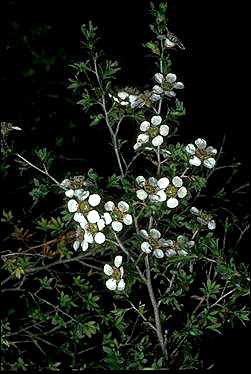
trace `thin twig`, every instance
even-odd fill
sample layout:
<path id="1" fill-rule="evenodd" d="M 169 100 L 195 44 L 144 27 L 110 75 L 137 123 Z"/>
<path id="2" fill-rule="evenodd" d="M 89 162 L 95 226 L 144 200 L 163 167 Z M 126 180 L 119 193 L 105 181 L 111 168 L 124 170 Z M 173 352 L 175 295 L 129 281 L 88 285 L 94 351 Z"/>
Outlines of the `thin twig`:
<path id="1" fill-rule="evenodd" d="M 62 189 L 64 189 L 63 185 L 62 187 L 61 185 L 56 179 L 49 174 L 47 169 L 45 167 L 45 170 L 40 169 L 40 168 L 33 164 L 18 153 L 15 153 L 15 155 L 21 159 L 26 163 L 32 167 L 48 177 L 57 185 Z"/>
<path id="2" fill-rule="evenodd" d="M 161 326 L 159 314 L 159 310 L 155 297 L 152 286 L 151 279 L 150 267 L 149 264 L 148 255 L 145 256 L 146 274 L 146 278 L 147 280 L 146 284 L 148 289 L 149 296 L 153 307 L 155 320 L 156 331 L 161 348 L 164 355 L 166 355 L 166 347 L 164 343 L 163 335 L 161 330 Z"/>

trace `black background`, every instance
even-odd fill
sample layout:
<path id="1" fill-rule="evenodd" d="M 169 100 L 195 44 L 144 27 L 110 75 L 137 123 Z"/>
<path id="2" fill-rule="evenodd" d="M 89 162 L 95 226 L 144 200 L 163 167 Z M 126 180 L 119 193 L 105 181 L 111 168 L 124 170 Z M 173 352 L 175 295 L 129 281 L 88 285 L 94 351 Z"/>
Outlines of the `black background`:
<path id="1" fill-rule="evenodd" d="M 26 132 L 21 142 L 34 143 L 54 147 L 56 135 L 66 136 L 69 142 L 64 147 L 65 156 L 88 157 L 90 141 L 86 141 L 88 137 L 81 126 L 85 116 L 76 105 L 69 106 L 64 97 L 70 94 L 66 89 L 68 79 L 73 74 L 67 63 L 79 61 L 83 55 L 80 45 L 81 35 L 79 27 L 90 19 L 99 26 L 103 41 L 102 46 L 111 58 L 116 59 L 121 63 L 124 74 L 124 83 L 130 82 L 141 86 L 152 81 L 151 60 L 144 58 L 146 51 L 140 44 L 152 38 L 148 26 L 151 19 L 148 11 L 150 2 L 144 0 L 134 1 L 46 1 L 26 2 L 15 0 L 6 2 L 8 24 L 7 29 L 7 41 L 3 49 L 1 78 L 3 96 L 1 117 L 5 120 L 14 120 L 19 122 Z M 173 69 L 186 87 L 179 97 L 184 100 L 187 113 L 181 132 L 189 142 L 196 136 L 206 137 L 209 143 L 219 148 L 224 132 L 227 136 L 226 149 L 242 161 L 246 163 L 248 129 L 243 117 L 243 95 L 241 83 L 245 80 L 240 66 L 241 36 L 234 25 L 241 20 L 243 9 L 235 4 L 220 5 L 217 1 L 181 1 L 169 0 L 169 29 L 177 34 L 187 47 L 185 52 L 173 51 Z M 22 70 L 32 64 L 33 57 L 21 42 L 23 36 L 28 34 L 30 46 L 38 51 L 42 48 L 51 56 L 60 49 L 66 60 L 59 56 L 48 72 L 36 70 L 35 80 L 22 76 Z M 47 36 L 32 40 L 31 31 L 44 24 L 49 24 L 50 28 Z M 78 122 L 79 126 L 70 134 L 64 132 L 64 125 L 70 120 Z M 91 159 L 98 158 L 99 145 Z M 81 153 L 76 145 L 83 145 Z M 88 151 L 82 151 L 87 147 Z"/>

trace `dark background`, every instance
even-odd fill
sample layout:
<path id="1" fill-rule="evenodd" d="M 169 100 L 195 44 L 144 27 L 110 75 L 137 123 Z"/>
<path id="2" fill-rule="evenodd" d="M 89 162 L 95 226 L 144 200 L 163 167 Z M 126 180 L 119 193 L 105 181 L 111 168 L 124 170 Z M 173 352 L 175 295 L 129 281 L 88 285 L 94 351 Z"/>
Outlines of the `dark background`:
<path id="1" fill-rule="evenodd" d="M 100 174 L 112 174 L 110 153 L 102 149 L 108 140 L 100 128 L 87 128 L 88 118 L 75 103 L 72 93 L 66 89 L 68 82 L 73 73 L 68 64 L 82 60 L 83 51 L 80 47 L 81 34 L 79 27 L 90 19 L 99 27 L 103 42 L 103 47 L 112 59 L 118 59 L 124 71 L 123 80 L 141 87 L 147 82 L 152 83 L 151 60 L 144 58 L 145 50 L 140 44 L 152 39 L 148 26 L 151 19 L 148 13 L 149 2 L 144 0 L 124 1 L 21 1 L 15 0 L 4 2 L 7 22 L 2 35 L 1 48 L 1 120 L 10 121 L 23 128 L 24 132 L 16 137 L 16 148 L 28 157 L 35 146 L 46 147 L 57 154 L 54 176 L 60 180 L 66 170 L 75 170 L 80 174 L 92 167 L 96 168 Z M 226 132 L 225 155 L 230 154 L 237 160 L 242 162 L 242 177 L 246 179 L 248 152 L 248 131 L 243 116 L 243 94 L 239 83 L 245 79 L 240 68 L 240 36 L 233 23 L 242 19 L 242 9 L 234 2 L 223 5 L 216 1 L 205 1 L 169 0 L 169 28 L 186 44 L 186 51 L 173 52 L 173 70 L 185 85 L 184 93 L 180 93 L 179 98 L 183 99 L 188 114 L 182 122 L 181 137 L 187 142 L 193 141 L 196 137 L 205 137 L 209 144 L 219 148 Z M 237 360 L 239 366 L 246 355 L 244 340 L 239 331 L 234 330 L 228 332 L 216 342 L 205 344 L 205 357 L 216 358 L 224 366 Z M 13 197 L 22 182 L 19 175 L 17 183 L 14 171 L 4 183 L 9 192 L 6 200 L 13 206 Z"/>
<path id="2" fill-rule="evenodd" d="M 26 131 L 21 141 L 28 148 L 37 144 L 55 149 L 59 136 L 64 138 L 63 146 L 58 149 L 62 159 L 72 167 L 72 162 L 64 158 L 86 158 L 95 167 L 104 160 L 103 154 L 100 159 L 103 133 L 91 128 L 91 133 L 99 135 L 94 144 L 89 141 L 86 116 L 75 103 L 72 93 L 66 89 L 68 80 L 73 75 L 69 63 L 80 61 L 83 56 L 83 51 L 80 47 L 81 34 L 79 27 L 90 19 L 98 25 L 103 41 L 102 46 L 110 57 L 119 61 L 123 67 L 123 83 L 129 82 L 142 87 L 147 83 L 152 85 L 152 60 L 144 58 L 146 51 L 140 44 L 151 39 L 152 35 L 148 27 L 151 20 L 149 13 L 149 1 L 119 1 L 26 1 L 11 0 L 6 2 L 7 20 L 6 37 L 1 58 L 3 65 L 0 76 L 3 95 L 1 109 L 1 120 L 14 120 Z M 242 9 L 235 4 L 221 5 L 215 1 L 202 1 L 169 0 L 169 28 L 183 41 L 187 48 L 185 52 L 173 51 L 173 70 L 185 85 L 185 92 L 179 92 L 179 98 L 183 100 L 187 111 L 181 133 L 188 142 L 196 136 L 206 137 L 209 143 L 219 148 L 224 132 L 227 136 L 226 149 L 242 161 L 246 162 L 247 152 L 245 145 L 248 132 L 243 119 L 242 99 L 243 95 L 239 84 L 246 78 L 241 76 L 239 54 L 241 50 L 240 37 L 232 22 L 242 18 Z M 52 63 L 43 62 L 49 58 Z M 90 158 L 90 148 L 93 152 Z"/>

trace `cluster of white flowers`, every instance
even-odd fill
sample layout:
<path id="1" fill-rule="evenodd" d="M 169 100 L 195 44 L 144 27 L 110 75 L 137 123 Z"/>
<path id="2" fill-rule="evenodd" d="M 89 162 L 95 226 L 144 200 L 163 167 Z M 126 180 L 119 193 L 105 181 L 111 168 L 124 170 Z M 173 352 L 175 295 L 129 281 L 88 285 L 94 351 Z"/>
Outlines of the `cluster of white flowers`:
<path id="1" fill-rule="evenodd" d="M 124 290 L 125 286 L 125 283 L 123 278 L 124 272 L 124 270 L 122 266 L 121 267 L 122 261 L 122 256 L 116 256 L 114 260 L 114 265 L 116 265 L 112 267 L 111 265 L 107 264 L 104 265 L 104 273 L 109 276 L 111 277 L 106 282 L 106 287 L 110 290 L 116 290 L 120 291 Z"/>
<path id="2" fill-rule="evenodd" d="M 157 181 L 154 177 L 150 177 L 147 182 L 143 176 L 138 176 L 136 179 L 136 183 L 142 188 L 136 191 L 137 197 L 141 200 L 147 200 L 147 196 L 151 202 L 160 202 L 167 201 L 167 208 L 173 208 L 177 207 L 179 203 L 178 198 L 180 199 L 184 198 L 187 194 L 187 189 L 183 186 L 183 182 L 181 178 L 177 176 L 173 177 L 171 184 L 167 177 L 162 177 Z"/>
<path id="3" fill-rule="evenodd" d="M 207 229 L 213 230 L 216 228 L 216 224 L 214 219 L 212 219 L 211 215 L 206 213 L 206 212 L 195 207 L 191 207 L 190 212 L 194 215 L 196 216 L 197 220 L 201 225 L 206 226 L 209 228 Z"/>
<path id="4" fill-rule="evenodd" d="M 149 123 L 149 121 L 143 121 L 140 125 L 140 129 L 142 133 L 138 135 L 136 144 L 134 146 L 134 150 L 136 150 L 140 147 L 145 144 L 150 143 L 155 147 L 160 146 L 163 142 L 164 141 L 163 137 L 167 136 L 169 132 L 169 127 L 166 125 L 160 125 L 162 121 L 162 120 L 161 116 L 157 115 L 153 115 Z"/>
<path id="5" fill-rule="evenodd" d="M 207 146 L 207 141 L 201 138 L 198 138 L 194 143 L 196 144 L 188 144 L 185 149 L 188 154 L 192 156 L 189 160 L 189 163 L 194 166 L 199 166 L 202 164 L 206 167 L 210 169 L 214 167 L 216 162 L 213 156 L 217 155 L 217 150 L 211 146 Z"/>
<path id="6" fill-rule="evenodd" d="M 73 247 L 75 251 L 81 246 L 84 251 L 88 249 L 90 243 L 94 243 L 101 244 L 105 242 L 106 238 L 105 234 L 101 231 L 110 224 L 111 224 L 113 230 L 117 232 L 121 231 L 123 227 L 123 224 L 128 225 L 132 225 L 132 216 L 128 214 L 129 206 L 125 201 L 119 201 L 117 208 L 113 201 L 108 201 L 104 206 L 106 212 L 101 213 L 96 209 L 92 209 L 100 205 L 101 199 L 100 194 L 90 194 L 89 190 L 79 189 L 73 189 L 69 180 L 65 180 L 60 184 L 66 189 L 65 196 L 70 199 L 67 204 L 68 210 L 70 213 L 74 213 L 73 218 L 83 230 L 82 231 L 78 229 L 76 232 L 77 239 L 73 242 Z"/>
<path id="7" fill-rule="evenodd" d="M 175 97 L 176 95 L 174 89 L 183 89 L 185 85 L 181 82 L 177 82 L 177 77 L 174 73 L 170 73 L 165 76 L 161 73 L 156 73 L 154 76 L 155 82 L 156 80 L 157 85 L 154 85 L 153 90 L 154 93 L 158 95 L 165 95 L 169 97 Z"/>
<path id="8" fill-rule="evenodd" d="M 194 246 L 195 242 L 191 240 L 188 240 L 185 236 L 181 235 L 180 235 L 175 239 L 177 240 L 168 240 L 166 241 L 166 245 L 168 248 L 165 252 L 166 256 L 172 256 L 176 255 L 181 256 L 185 256 L 188 254 L 188 250 Z"/>

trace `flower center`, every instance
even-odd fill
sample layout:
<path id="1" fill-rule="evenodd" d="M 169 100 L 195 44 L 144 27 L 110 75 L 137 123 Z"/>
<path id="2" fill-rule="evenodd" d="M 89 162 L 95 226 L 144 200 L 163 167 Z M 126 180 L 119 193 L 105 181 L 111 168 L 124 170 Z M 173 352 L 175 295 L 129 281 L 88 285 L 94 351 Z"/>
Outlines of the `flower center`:
<path id="1" fill-rule="evenodd" d="M 162 89 L 163 87 L 164 91 L 171 91 L 173 88 L 173 84 L 167 81 L 164 81 L 162 84 Z"/>
<path id="2" fill-rule="evenodd" d="M 112 215 L 113 220 L 119 221 L 123 221 L 124 214 L 123 213 L 119 208 L 114 208 L 111 215 Z"/>
<path id="3" fill-rule="evenodd" d="M 177 190 L 175 186 L 171 185 L 167 187 L 165 191 L 167 195 L 169 198 L 174 197 L 176 196 Z"/>
<path id="4" fill-rule="evenodd" d="M 79 204 L 79 210 L 83 213 L 88 213 L 91 209 L 90 204 L 89 206 L 88 202 L 84 201 L 81 201 Z"/>
<path id="5" fill-rule="evenodd" d="M 144 188 L 147 193 L 152 194 L 156 192 L 157 192 L 157 188 L 147 182 L 144 183 Z"/>
<path id="6" fill-rule="evenodd" d="M 156 127 L 150 127 L 148 130 L 148 132 L 149 136 L 153 138 L 154 137 L 158 135 L 159 129 Z"/>
<path id="7" fill-rule="evenodd" d="M 149 239 L 149 243 L 153 249 L 159 249 L 161 247 L 160 243 L 157 239 L 151 238 Z"/>
<path id="8" fill-rule="evenodd" d="M 113 279 L 116 279 L 114 280 L 119 281 L 121 278 L 121 273 L 119 269 L 114 267 L 113 267 L 112 271 L 112 275 Z"/>
<path id="9" fill-rule="evenodd" d="M 96 235 L 99 231 L 98 226 L 94 223 L 90 223 L 85 226 L 85 230 L 92 234 L 92 235 Z"/>
<path id="10" fill-rule="evenodd" d="M 208 154 L 206 150 L 204 149 L 197 149 L 195 153 L 196 156 L 200 159 L 204 159 L 208 157 Z"/>

